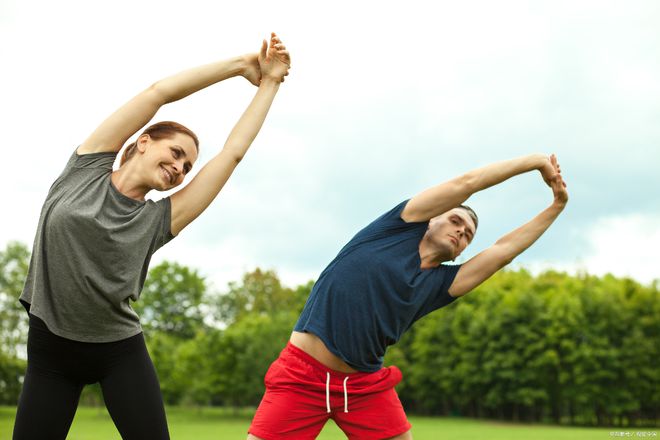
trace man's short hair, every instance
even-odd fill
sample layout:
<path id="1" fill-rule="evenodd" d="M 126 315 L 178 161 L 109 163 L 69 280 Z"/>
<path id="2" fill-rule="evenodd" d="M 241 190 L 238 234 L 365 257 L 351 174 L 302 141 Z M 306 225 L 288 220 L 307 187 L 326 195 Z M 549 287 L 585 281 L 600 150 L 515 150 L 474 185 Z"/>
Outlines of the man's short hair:
<path id="1" fill-rule="evenodd" d="M 475 227 L 475 233 L 478 226 L 478 217 L 476 213 L 473 209 L 466 205 L 460 205 L 456 208 L 458 208 L 466 210 L 472 219 L 474 223 Z"/>

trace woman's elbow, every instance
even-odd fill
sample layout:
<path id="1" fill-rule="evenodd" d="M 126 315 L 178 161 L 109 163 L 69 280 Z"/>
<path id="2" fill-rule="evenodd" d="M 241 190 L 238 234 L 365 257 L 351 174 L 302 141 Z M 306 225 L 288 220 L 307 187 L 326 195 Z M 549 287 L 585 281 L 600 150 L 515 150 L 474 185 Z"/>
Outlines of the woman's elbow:
<path id="1" fill-rule="evenodd" d="M 157 81 L 149 86 L 143 93 L 147 98 L 160 105 L 163 105 L 172 101 L 171 95 L 165 86 L 163 86 L 161 82 Z"/>
<path id="2" fill-rule="evenodd" d="M 242 149 L 235 146 L 229 145 L 225 145 L 221 153 L 225 158 L 225 160 L 231 162 L 236 167 L 243 159 L 245 155 L 245 151 Z"/>

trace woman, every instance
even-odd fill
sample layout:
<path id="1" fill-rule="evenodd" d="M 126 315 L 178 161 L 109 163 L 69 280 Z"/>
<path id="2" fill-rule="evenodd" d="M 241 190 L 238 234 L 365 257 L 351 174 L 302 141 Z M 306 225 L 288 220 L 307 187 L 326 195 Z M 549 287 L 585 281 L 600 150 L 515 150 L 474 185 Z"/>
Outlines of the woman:
<path id="1" fill-rule="evenodd" d="M 260 52 L 195 68 L 159 81 L 132 99 L 103 122 L 74 152 L 61 175 L 52 186 L 42 209 L 26 283 L 20 299 L 29 312 L 28 365 L 14 427 L 14 439 L 64 439 L 70 427 L 83 385 L 99 381 L 108 410 L 123 439 L 168 439 L 169 435 L 159 384 L 145 345 L 138 317 L 128 303 L 138 299 L 152 253 L 169 241 L 206 209 L 222 188 L 260 130 L 272 102 L 290 66 L 289 54 L 277 35 L 271 34 L 270 45 L 264 40 Z M 149 126 L 124 152 L 119 169 L 112 171 L 112 164 L 125 141 L 147 123 L 162 105 L 175 101 L 220 81 L 240 74 L 258 87 L 256 95 L 230 134 L 223 149 L 207 163 L 185 188 L 157 202 L 144 200 L 150 190 L 168 190 L 179 186 L 197 159 L 199 142 L 193 132 L 177 123 L 165 122 Z"/>

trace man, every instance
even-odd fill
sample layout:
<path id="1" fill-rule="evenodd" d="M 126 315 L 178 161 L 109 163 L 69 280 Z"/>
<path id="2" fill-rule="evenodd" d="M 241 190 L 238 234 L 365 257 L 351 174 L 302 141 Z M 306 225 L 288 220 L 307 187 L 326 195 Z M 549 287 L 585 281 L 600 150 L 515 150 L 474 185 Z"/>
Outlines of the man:
<path id="1" fill-rule="evenodd" d="M 382 215 L 351 239 L 322 273 L 315 285 L 286 347 L 267 372 L 265 379 L 266 391 L 249 430 L 248 439 L 314 439 L 330 417 L 352 439 L 412 439 L 411 428 L 394 388 L 402 376 L 397 367 L 383 368 L 382 363 L 387 346 L 394 344 L 416 320 L 466 294 L 509 263 L 538 239 L 562 212 L 569 198 L 555 156 L 531 155 L 485 166 L 426 190 Z M 444 265 L 440 263 L 454 260 L 472 242 L 479 220 L 473 210 L 463 204 L 472 194 L 498 184 L 516 175 L 538 169 L 555 196 L 552 204 L 529 222 L 499 239 L 496 243 L 461 265 Z"/>

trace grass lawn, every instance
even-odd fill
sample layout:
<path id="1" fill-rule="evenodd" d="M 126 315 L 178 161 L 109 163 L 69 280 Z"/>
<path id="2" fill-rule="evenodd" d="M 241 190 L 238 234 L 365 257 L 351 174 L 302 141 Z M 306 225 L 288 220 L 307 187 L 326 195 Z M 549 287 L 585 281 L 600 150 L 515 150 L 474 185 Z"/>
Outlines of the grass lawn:
<path id="1" fill-rule="evenodd" d="M 615 438 L 632 438 L 643 439 L 660 438 L 660 430 L 646 429 L 584 428 L 513 424 L 469 419 L 410 417 L 415 440 L 436 440 L 440 439 L 465 440 L 600 440 Z M 170 432 L 173 440 L 206 440 L 245 439 L 252 411 L 233 411 L 217 408 L 205 408 L 199 409 L 174 407 L 167 410 Z M 69 440 L 121 440 L 105 408 L 79 407 L 68 437 Z M 16 408 L 8 407 L 0 407 L 0 440 L 10 440 Z M 325 427 L 318 439 L 323 440 L 346 439 L 343 434 L 331 420 Z M 631 433 L 615 437 L 615 432 Z"/>

